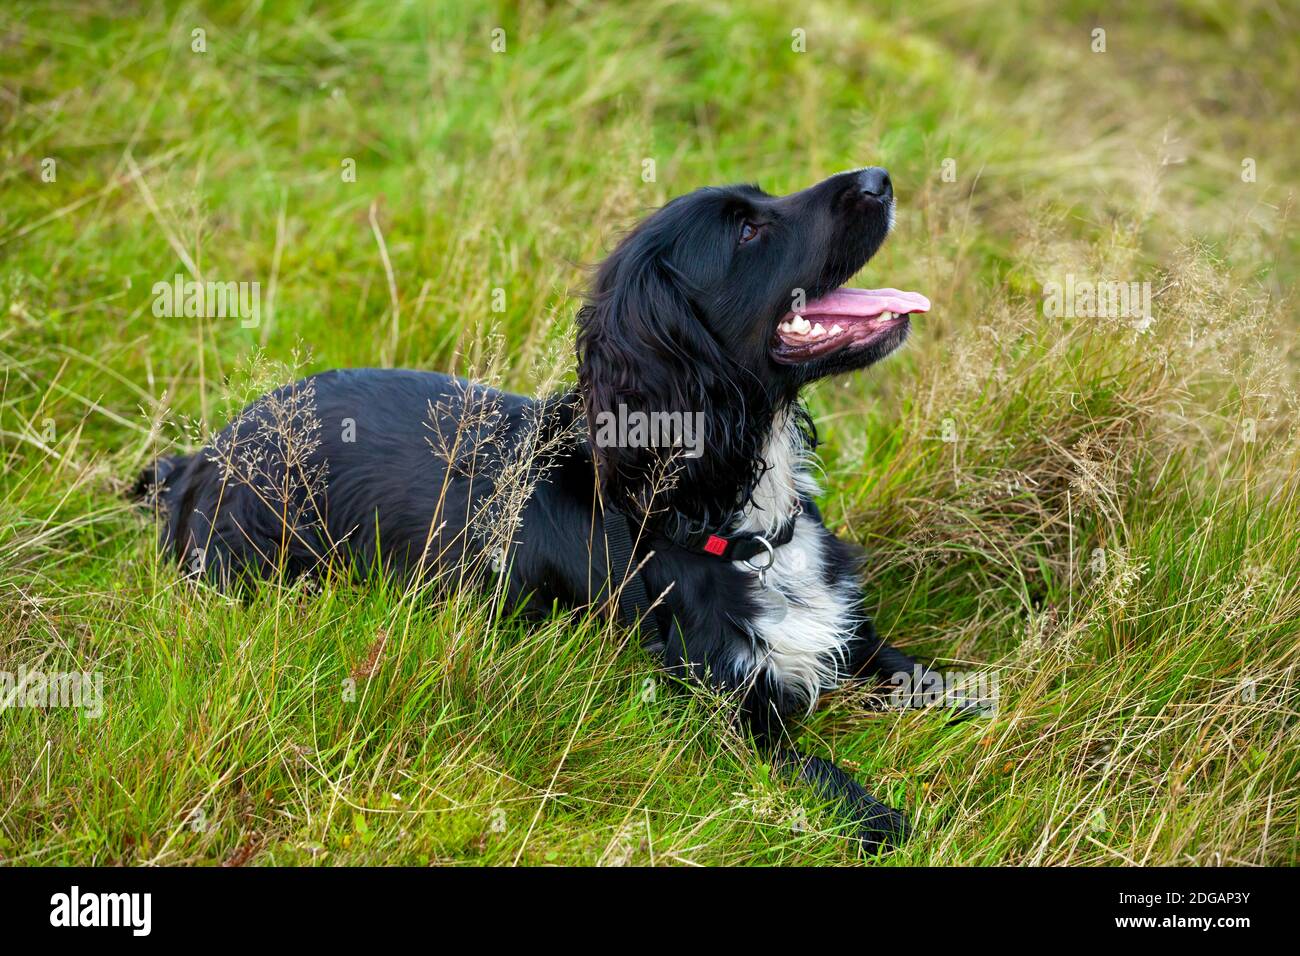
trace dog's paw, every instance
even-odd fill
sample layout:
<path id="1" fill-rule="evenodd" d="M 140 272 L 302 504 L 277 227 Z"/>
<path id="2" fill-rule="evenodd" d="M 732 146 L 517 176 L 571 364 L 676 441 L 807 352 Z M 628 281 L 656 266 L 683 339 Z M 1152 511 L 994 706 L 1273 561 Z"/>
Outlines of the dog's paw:
<path id="1" fill-rule="evenodd" d="M 863 852 L 870 855 L 900 847 L 910 836 L 911 828 L 905 815 L 901 812 L 884 804 L 873 801 L 874 805 L 861 810 L 855 822 L 855 835 Z"/>
<path id="2" fill-rule="evenodd" d="M 825 758 L 803 756 L 791 749 L 783 749 L 776 753 L 776 766 L 786 774 L 796 775 L 822 795 L 834 802 L 849 833 L 857 839 L 861 849 L 873 854 L 882 850 L 897 848 L 907 839 L 910 828 L 904 814 L 877 800 L 841 768 Z"/>

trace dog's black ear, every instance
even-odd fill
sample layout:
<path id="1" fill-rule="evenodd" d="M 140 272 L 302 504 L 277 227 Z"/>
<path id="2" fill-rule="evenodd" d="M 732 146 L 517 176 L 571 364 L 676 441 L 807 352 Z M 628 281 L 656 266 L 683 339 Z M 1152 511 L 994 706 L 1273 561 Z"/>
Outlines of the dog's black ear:
<path id="1" fill-rule="evenodd" d="M 613 503 L 646 507 L 652 494 L 662 500 L 663 482 L 678 482 L 700 462 L 686 456 L 686 448 L 631 447 L 618 423 L 639 420 L 656 413 L 681 413 L 703 423 L 703 434 L 694 436 L 705 449 L 717 438 L 716 404 L 728 363 L 696 312 L 689 281 L 677 271 L 647 235 L 634 233 L 600 266 L 591 296 L 579 313 L 577 343 L 579 380 L 603 495 Z M 735 396 L 724 405 L 735 407 Z"/>

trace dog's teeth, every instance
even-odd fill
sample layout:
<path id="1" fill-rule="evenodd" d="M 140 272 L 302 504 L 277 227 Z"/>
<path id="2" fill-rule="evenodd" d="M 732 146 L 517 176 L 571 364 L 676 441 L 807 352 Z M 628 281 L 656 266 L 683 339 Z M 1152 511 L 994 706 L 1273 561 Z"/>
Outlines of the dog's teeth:
<path id="1" fill-rule="evenodd" d="M 890 321 L 895 317 L 894 313 L 886 311 L 882 313 L 881 318 L 886 321 Z"/>
<path id="2" fill-rule="evenodd" d="M 813 337 L 820 337 L 826 334 L 825 328 L 819 323 L 818 323 L 813 326 L 811 333 Z"/>
<path id="3" fill-rule="evenodd" d="M 833 335 L 837 335 L 842 333 L 843 329 L 839 324 L 835 324 L 829 332 Z"/>
<path id="4" fill-rule="evenodd" d="M 800 333 L 807 333 L 811 327 L 808 322 L 802 315 L 796 315 L 791 323 L 792 331 Z"/>

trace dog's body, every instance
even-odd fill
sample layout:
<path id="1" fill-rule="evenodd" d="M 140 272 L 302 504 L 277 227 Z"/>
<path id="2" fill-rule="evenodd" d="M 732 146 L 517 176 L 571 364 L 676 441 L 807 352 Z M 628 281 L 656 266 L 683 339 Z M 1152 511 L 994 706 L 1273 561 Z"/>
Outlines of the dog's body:
<path id="1" fill-rule="evenodd" d="M 327 372 L 276 391 L 248 408 L 201 453 L 157 461 L 144 475 L 165 514 L 164 544 L 180 563 L 220 584 L 273 573 L 306 574 L 333 560 L 458 586 L 504 575 L 507 597 L 540 612 L 603 602 L 624 583 L 612 580 L 606 521 L 609 508 L 630 517 L 636 533 L 635 563 L 651 598 L 658 637 L 649 647 L 671 672 L 704 680 L 738 698 L 741 713 L 760 739 L 778 745 L 788 721 L 809 712 L 820 695 L 855 677 L 912 670 L 913 661 L 878 640 L 864 608 L 857 551 L 825 529 L 808 463 L 816 439 L 796 394 L 811 379 L 871 363 L 891 351 L 907 335 L 903 306 L 922 311 L 914 293 L 852 293 L 838 288 L 879 247 L 892 221 L 892 188 L 880 169 L 844 174 L 796 195 L 775 200 L 750 187 L 702 191 L 666 206 L 629 237 L 605 263 L 579 320 L 579 387 L 575 392 L 537 401 L 430 372 L 370 369 Z M 595 417 L 619 405 L 639 411 L 702 413 L 707 427 L 699 458 L 682 458 L 677 450 L 600 445 Z M 906 829 L 901 815 L 877 802 L 832 764 L 778 749 L 783 763 L 846 805 L 868 846 L 898 842 Z M 716 556 L 718 542 L 761 539 L 765 552 L 745 562 Z M 686 546 L 665 514 L 716 532 L 705 549 Z M 810 324 L 780 301 L 802 297 L 807 315 L 826 315 L 833 328 Z M 731 250 L 720 239 L 740 225 Z"/>

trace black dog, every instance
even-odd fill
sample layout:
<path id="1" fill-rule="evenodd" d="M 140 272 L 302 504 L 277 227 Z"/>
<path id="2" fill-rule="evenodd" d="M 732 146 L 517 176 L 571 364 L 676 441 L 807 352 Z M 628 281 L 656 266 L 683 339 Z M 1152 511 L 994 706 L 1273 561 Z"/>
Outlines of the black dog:
<path id="1" fill-rule="evenodd" d="M 834 764 L 780 747 L 786 722 L 810 711 L 820 695 L 846 682 L 913 670 L 914 661 L 880 641 L 863 610 L 858 552 L 824 528 L 806 462 L 816 434 L 798 400 L 800 387 L 823 376 L 865 367 L 891 353 L 909 334 L 908 314 L 930 307 L 916 293 L 841 289 L 880 247 L 892 226 L 894 197 L 887 172 L 872 168 L 836 175 L 809 189 L 778 199 L 752 186 L 706 188 L 674 200 L 640 224 L 602 265 L 578 321 L 578 391 L 537 401 L 432 372 L 368 369 L 325 372 L 264 396 L 195 455 L 161 459 L 142 474 L 138 490 L 154 489 L 165 518 L 162 543 L 189 570 L 222 585 L 272 573 L 305 574 L 333 559 L 443 583 L 499 583 L 511 600 L 541 611 L 608 600 L 641 620 L 641 636 L 671 672 L 704 680 L 736 697 L 740 713 L 760 742 L 774 746 L 778 764 L 843 803 L 867 847 L 898 843 L 906 833 L 904 816 L 875 800 Z M 647 424 L 669 424 L 672 440 L 655 442 Z"/>

